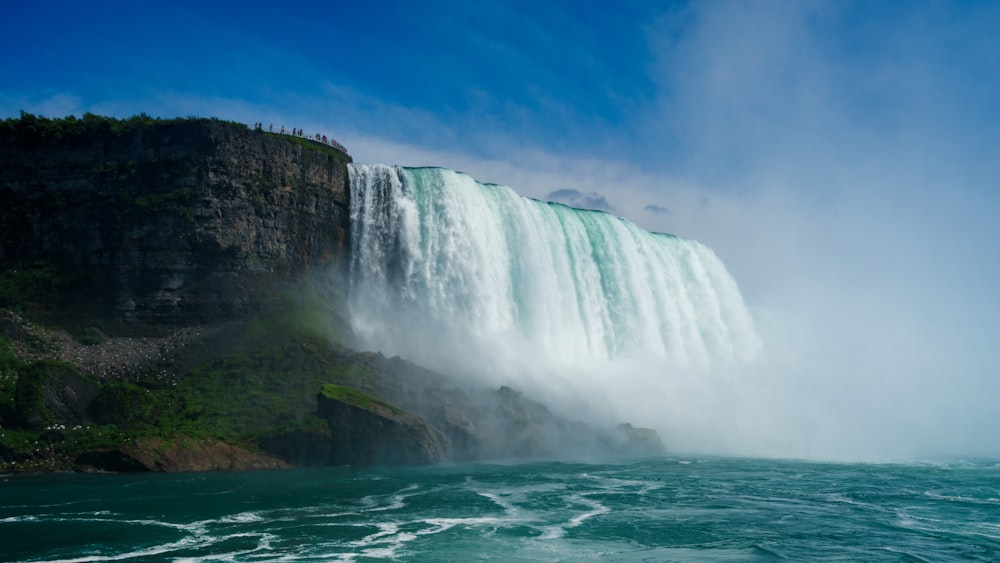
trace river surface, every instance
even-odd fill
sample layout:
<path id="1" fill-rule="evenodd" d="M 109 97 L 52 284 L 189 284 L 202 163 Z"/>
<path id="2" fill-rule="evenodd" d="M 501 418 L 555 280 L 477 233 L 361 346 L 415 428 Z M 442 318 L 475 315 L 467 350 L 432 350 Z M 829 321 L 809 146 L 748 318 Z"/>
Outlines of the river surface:
<path id="1" fill-rule="evenodd" d="M 266 472 L 175 474 L 0 476 L 0 561 L 363 561 L 387 559 L 405 561 L 765 561 L 770 560 L 899 561 L 1000 560 L 1000 462 L 966 461 L 943 463 L 853 464 L 718 458 L 663 458 L 617 463 L 565 463 L 485 464 L 389 469 L 329 468 Z"/>

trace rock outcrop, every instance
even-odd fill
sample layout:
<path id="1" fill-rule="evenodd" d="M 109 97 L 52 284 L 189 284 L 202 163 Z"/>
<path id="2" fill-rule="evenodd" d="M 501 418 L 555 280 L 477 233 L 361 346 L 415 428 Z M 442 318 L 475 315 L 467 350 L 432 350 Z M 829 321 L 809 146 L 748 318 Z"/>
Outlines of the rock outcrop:
<path id="1" fill-rule="evenodd" d="M 572 420 L 553 412 L 544 405 L 509 387 L 494 389 L 471 385 L 426 369 L 398 357 L 389 358 L 377 353 L 359 353 L 353 358 L 367 376 L 363 379 L 364 391 L 385 400 L 409 413 L 419 416 L 445 436 L 448 461 L 479 461 L 486 460 L 632 457 L 662 455 L 666 452 L 655 430 L 623 424 L 610 428 L 597 427 L 578 420 Z"/>
<path id="2" fill-rule="evenodd" d="M 331 445 L 329 463 L 337 465 L 424 465 L 437 463 L 447 459 L 449 447 L 443 434 L 421 418 L 351 390 L 334 385 L 326 385 L 318 396 L 318 416 L 329 423 Z"/>
<path id="3" fill-rule="evenodd" d="M 54 424 L 69 425 L 78 425 L 86 421 L 88 407 L 97 395 L 97 386 L 81 376 L 72 365 L 62 362 L 46 359 L 29 364 L 20 370 L 15 390 L 16 406 L 14 413 L 15 422 L 23 427 L 43 431 Z"/>

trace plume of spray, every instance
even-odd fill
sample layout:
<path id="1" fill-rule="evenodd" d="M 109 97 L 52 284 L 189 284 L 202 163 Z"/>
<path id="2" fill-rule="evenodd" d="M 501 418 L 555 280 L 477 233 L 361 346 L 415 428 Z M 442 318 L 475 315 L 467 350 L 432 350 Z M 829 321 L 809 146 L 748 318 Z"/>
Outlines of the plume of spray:
<path id="1" fill-rule="evenodd" d="M 410 169 L 380 165 L 351 165 L 352 264 L 351 315 L 355 329 L 368 347 L 399 355 L 435 369 L 491 385 L 512 385 L 575 417 L 600 426 L 625 421 L 658 429 L 674 449 L 706 449 L 706 430 L 715 426 L 688 406 L 705 403 L 741 369 L 762 361 L 762 345 L 736 284 L 713 252 L 697 242 L 646 231 L 617 216 L 522 198 L 505 186 L 480 184 L 465 174 L 438 168 Z"/>
<path id="2" fill-rule="evenodd" d="M 723 258 L 750 307 L 767 356 L 734 368 L 677 366 L 635 355 L 606 364 L 586 357 L 572 370 L 541 376 L 565 398 L 593 382 L 612 382 L 578 394 L 606 410 L 618 403 L 616 418 L 657 427 L 671 448 L 710 453 L 876 460 L 944 455 L 1000 456 L 998 408 L 1000 348 L 996 345 L 1000 256 L 992 247 L 1000 239 L 996 111 L 996 6 L 985 4 L 936 4 L 903 11 L 826 2 L 768 3 L 721 2 L 682 5 L 648 27 L 652 77 L 663 93 L 634 118 L 648 129 L 628 130 L 630 161 L 614 161 L 525 149 L 521 140 L 503 148 L 501 160 L 479 160 L 467 155 L 394 145 L 378 147 L 366 159 L 448 163 L 483 178 L 500 178 L 529 196 L 552 197 L 557 187 L 595 196 L 648 229 L 678 233 L 705 243 Z M 523 353 L 501 360 L 499 337 L 480 356 L 463 344 L 415 350 L 440 362 L 468 351 L 470 372 L 492 372 L 524 363 L 537 371 L 542 362 L 527 342 Z M 441 335 L 423 319 L 409 330 Z"/>
<path id="3" fill-rule="evenodd" d="M 684 185 L 650 184 L 637 202 L 613 201 L 624 212 L 639 219 L 650 200 L 670 208 L 671 216 L 646 217 L 645 225 L 682 233 L 707 243 L 723 257 L 751 304 L 769 355 L 766 369 L 746 369 L 729 389 L 733 399 L 717 406 L 726 451 L 865 460 L 960 455 L 1000 456 L 995 397 L 1000 393 L 996 280 L 1000 262 L 992 247 L 1000 235 L 997 221 L 995 96 L 997 7 L 971 4 L 924 6 L 916 10 L 858 11 L 837 3 L 756 4 L 726 2 L 693 5 L 662 20 L 650 35 L 659 62 L 655 75 L 671 94 L 647 121 L 655 128 L 671 124 L 685 142 L 682 154 L 670 167 Z"/>

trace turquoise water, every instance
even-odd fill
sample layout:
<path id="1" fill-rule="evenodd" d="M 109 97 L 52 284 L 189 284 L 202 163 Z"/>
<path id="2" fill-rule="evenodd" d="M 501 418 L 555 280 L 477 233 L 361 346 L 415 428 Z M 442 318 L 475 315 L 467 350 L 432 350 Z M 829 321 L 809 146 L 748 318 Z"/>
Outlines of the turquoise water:
<path id="1" fill-rule="evenodd" d="M 6 561 L 360 561 L 382 559 L 409 561 L 572 561 L 591 560 L 636 561 L 790 560 L 893 561 L 992 560 L 1000 558 L 1000 465 L 996 462 L 961 462 L 945 464 L 831 464 L 741 459 L 652 459 L 619 464 L 542 463 L 390 469 L 329 468 L 275 472 L 177 474 L 7 476 L 0 479 L 0 559 Z"/>

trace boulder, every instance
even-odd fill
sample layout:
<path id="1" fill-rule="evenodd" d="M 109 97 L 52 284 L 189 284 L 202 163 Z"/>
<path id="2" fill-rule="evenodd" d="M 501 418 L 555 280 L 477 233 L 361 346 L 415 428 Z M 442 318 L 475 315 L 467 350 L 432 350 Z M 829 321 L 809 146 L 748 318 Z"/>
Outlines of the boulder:
<path id="1" fill-rule="evenodd" d="M 420 417 L 408 413 L 356 391 L 336 385 L 325 385 L 318 396 L 318 416 L 328 421 L 332 447 L 328 463 L 336 465 L 424 465 L 438 463 L 446 459 L 449 448 L 447 440 L 443 434 Z"/>

